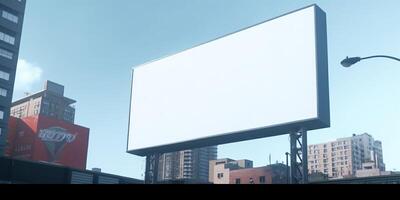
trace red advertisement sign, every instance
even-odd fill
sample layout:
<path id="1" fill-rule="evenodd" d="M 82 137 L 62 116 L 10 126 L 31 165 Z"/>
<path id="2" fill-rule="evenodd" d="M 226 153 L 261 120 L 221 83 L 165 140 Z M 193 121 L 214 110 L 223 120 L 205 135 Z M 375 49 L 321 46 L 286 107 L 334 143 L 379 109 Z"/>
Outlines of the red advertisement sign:
<path id="1" fill-rule="evenodd" d="M 17 119 L 10 120 L 9 145 L 8 154 L 13 157 L 51 163 L 81 169 L 86 169 L 86 164 L 88 147 L 89 129 L 84 127 L 68 123 L 61 120 L 54 119 L 43 116 L 37 117 L 29 117 L 21 119 Z"/>
<path id="2" fill-rule="evenodd" d="M 37 118 L 29 117 L 22 120 L 18 118 L 10 117 L 9 123 L 8 140 L 8 144 L 6 154 L 15 158 L 23 159 L 27 159 L 31 160 L 33 153 L 33 146 L 35 139 L 35 132 L 36 130 L 35 125 L 37 122 Z M 33 122 L 31 123 L 25 123 L 27 122 Z"/>

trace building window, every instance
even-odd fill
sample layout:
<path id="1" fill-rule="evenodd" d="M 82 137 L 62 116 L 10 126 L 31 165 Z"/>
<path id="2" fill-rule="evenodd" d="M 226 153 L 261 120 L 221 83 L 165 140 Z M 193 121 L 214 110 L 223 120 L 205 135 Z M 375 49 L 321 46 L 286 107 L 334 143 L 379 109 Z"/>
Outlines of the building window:
<path id="1" fill-rule="evenodd" d="M 0 31 L 0 40 L 1 40 L 9 44 L 14 45 L 15 43 L 15 37 L 12 36 Z"/>
<path id="2" fill-rule="evenodd" d="M 10 77 L 10 74 L 1 70 L 0 71 L 0 79 L 7 80 L 8 81 Z"/>
<path id="3" fill-rule="evenodd" d="M 6 97 L 7 95 L 7 90 L 3 88 L 0 88 L 0 96 Z"/>
<path id="4" fill-rule="evenodd" d="M 4 119 L 4 111 L 0 110 L 0 118 L 1 120 Z"/>
<path id="5" fill-rule="evenodd" d="M 241 184 L 241 182 L 240 178 L 236 178 L 238 179 L 235 179 L 235 184 Z"/>
<path id="6" fill-rule="evenodd" d="M 12 22 L 17 23 L 18 23 L 18 16 L 17 16 L 13 14 L 3 10 L 2 13 L 2 17 Z"/>
<path id="7" fill-rule="evenodd" d="M 218 179 L 224 178 L 223 177 L 223 173 L 218 173 L 218 176 L 217 174 Z"/>
<path id="8" fill-rule="evenodd" d="M 266 180 L 265 176 L 261 176 L 259 179 L 260 184 L 262 184 L 266 183 Z"/>
<path id="9" fill-rule="evenodd" d="M 13 53 L 9 51 L 2 48 L 0 48 L 0 56 L 1 56 L 8 59 L 12 60 L 13 58 Z"/>

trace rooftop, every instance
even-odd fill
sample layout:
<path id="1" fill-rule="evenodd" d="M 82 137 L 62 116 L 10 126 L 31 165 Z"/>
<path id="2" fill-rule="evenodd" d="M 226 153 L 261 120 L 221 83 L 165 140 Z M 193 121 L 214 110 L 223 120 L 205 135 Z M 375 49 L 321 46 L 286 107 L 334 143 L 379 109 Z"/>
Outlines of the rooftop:
<path id="1" fill-rule="evenodd" d="M 33 94 L 30 94 L 12 103 L 12 106 L 16 106 L 17 105 L 31 100 L 45 95 L 46 94 L 51 94 L 59 97 L 63 97 L 65 101 L 69 105 L 76 103 L 76 101 L 72 99 L 65 97 L 64 96 L 64 86 L 54 82 L 48 80 L 46 81 L 45 81 L 43 90 Z"/>
<path id="2" fill-rule="evenodd" d="M 29 100 L 33 99 L 43 96 L 46 92 L 49 93 L 53 93 L 50 91 L 46 90 L 42 90 L 42 91 L 32 94 L 31 94 L 28 96 L 26 96 L 12 103 L 12 106 L 15 106 L 20 104 L 24 102 L 31 101 Z M 76 103 L 76 100 L 70 99 L 72 98 L 63 97 L 64 99 L 67 103 L 69 105 Z"/>

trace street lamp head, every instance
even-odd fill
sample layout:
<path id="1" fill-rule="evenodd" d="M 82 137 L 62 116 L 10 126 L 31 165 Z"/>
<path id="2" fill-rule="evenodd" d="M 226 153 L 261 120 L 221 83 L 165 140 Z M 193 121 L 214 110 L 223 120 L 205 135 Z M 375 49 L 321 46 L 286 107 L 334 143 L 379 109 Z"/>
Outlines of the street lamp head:
<path id="1" fill-rule="evenodd" d="M 359 57 L 352 57 L 350 58 L 348 57 L 342 61 L 341 64 L 344 67 L 349 67 L 361 61 L 362 59 Z"/>

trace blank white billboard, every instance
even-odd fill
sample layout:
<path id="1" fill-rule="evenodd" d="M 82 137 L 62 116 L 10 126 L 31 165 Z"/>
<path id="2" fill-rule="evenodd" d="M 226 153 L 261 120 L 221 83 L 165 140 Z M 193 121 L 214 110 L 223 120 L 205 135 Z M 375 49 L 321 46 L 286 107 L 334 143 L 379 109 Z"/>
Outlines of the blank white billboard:
<path id="1" fill-rule="evenodd" d="M 309 130 L 330 127 L 326 30 L 325 13 L 317 6 L 313 5 L 203 44 L 179 53 L 134 68 L 132 77 L 132 87 L 128 142 L 128 152 L 143 156 L 153 153 L 160 153 L 235 142 L 284 134 L 303 128 Z"/>

